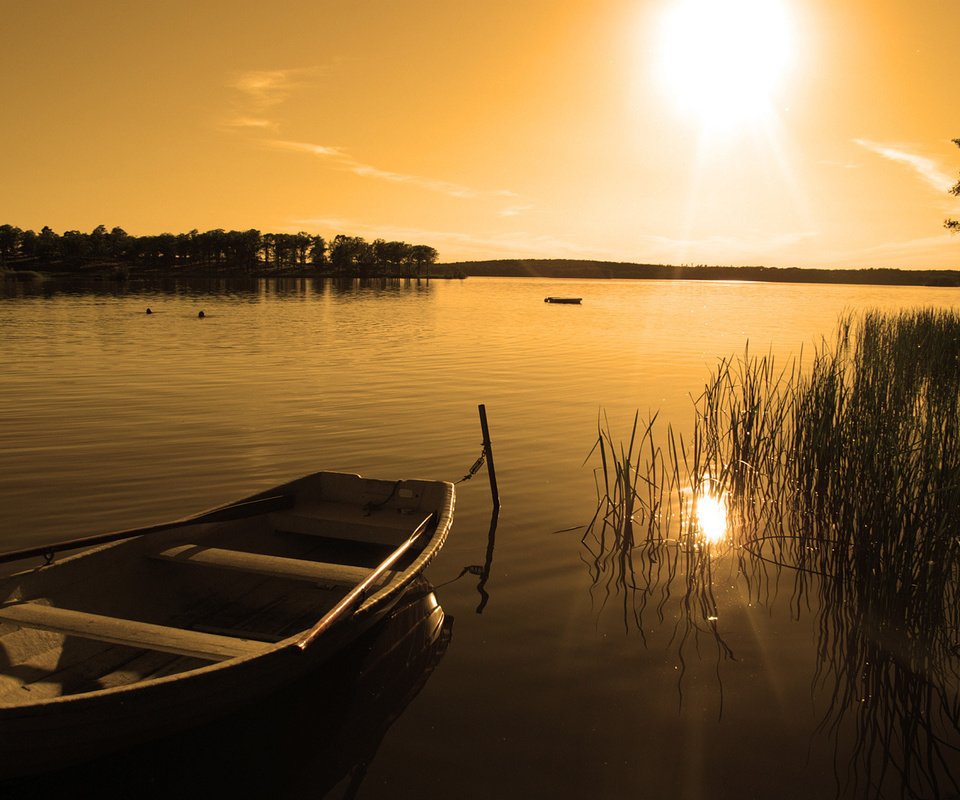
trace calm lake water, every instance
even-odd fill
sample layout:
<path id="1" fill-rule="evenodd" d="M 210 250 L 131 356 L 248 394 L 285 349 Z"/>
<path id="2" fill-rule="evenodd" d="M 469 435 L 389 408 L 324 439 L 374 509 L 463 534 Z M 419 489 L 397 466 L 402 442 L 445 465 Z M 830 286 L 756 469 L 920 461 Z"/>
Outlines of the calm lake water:
<path id="1" fill-rule="evenodd" d="M 214 758 L 183 761 L 183 740 L 150 749 L 121 780 L 115 759 L 48 780 L 97 780 L 122 795 L 129 779 L 169 796 L 229 778 L 248 790 L 270 776 L 271 796 L 521 798 L 818 798 L 872 796 L 865 782 L 887 758 L 863 759 L 872 739 L 865 718 L 889 727 L 914 712 L 902 697 L 859 698 L 872 712 L 836 702 L 836 684 L 816 643 L 820 617 L 814 603 L 793 598 L 794 577 L 786 571 L 758 596 L 732 566 L 715 570 L 721 629 L 731 657 L 709 636 L 690 628 L 675 596 L 635 621 L 619 588 L 597 580 L 597 558 L 580 541 L 597 505 L 591 451 L 602 412 L 616 434 L 628 435 L 634 413 L 656 413 L 682 431 L 692 424 L 692 401 L 722 356 L 771 353 L 783 365 L 831 335 L 843 311 L 958 306 L 960 295 L 949 289 L 684 282 L 622 282 L 471 278 L 465 281 L 337 286 L 321 281 L 71 287 L 8 285 L 0 306 L 0 542 L 4 549 L 159 521 L 201 510 L 322 468 L 374 476 L 459 480 L 481 452 L 477 404 L 487 408 L 503 508 L 491 541 L 491 501 L 485 471 L 459 486 L 454 531 L 428 576 L 450 625 L 449 640 L 396 669 L 415 673 L 383 708 L 360 759 L 325 744 L 336 730 L 319 699 L 304 723 L 304 700 L 259 721 L 254 733 L 227 726 L 203 734 L 229 742 Z M 261 740 L 295 728 L 312 745 L 285 759 Z M 346 777 L 316 784 L 317 760 L 339 757 Z M 582 306 L 544 304 L 548 295 L 581 296 Z M 899 778 L 891 765 L 883 796 L 899 796 Z M 960 775 L 956 751 L 946 766 Z"/>

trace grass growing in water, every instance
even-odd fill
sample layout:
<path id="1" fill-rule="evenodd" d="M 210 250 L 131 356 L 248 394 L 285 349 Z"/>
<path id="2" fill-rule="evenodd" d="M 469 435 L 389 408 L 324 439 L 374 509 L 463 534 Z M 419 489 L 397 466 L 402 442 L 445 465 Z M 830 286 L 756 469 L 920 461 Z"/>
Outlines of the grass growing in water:
<path id="1" fill-rule="evenodd" d="M 960 315 L 926 310 L 887 316 L 876 313 L 842 319 L 834 342 L 815 349 L 810 369 L 776 370 L 771 358 L 744 357 L 722 361 L 695 404 L 695 425 L 689 443 L 669 428 L 663 437 L 655 430 L 655 416 L 640 430 L 637 418 L 627 446 L 617 445 L 605 421 L 599 427 L 598 511 L 583 539 L 592 556 L 593 586 L 623 592 L 625 624 L 633 613 L 638 630 L 652 598 L 661 621 L 672 587 L 681 576 L 681 649 L 689 634 L 711 631 L 722 656 L 732 656 L 716 624 L 720 615 L 712 589 L 714 554 L 724 549 L 733 554 L 752 594 L 759 600 L 775 589 L 784 570 L 792 571 L 795 614 L 807 606 L 818 609 L 818 685 L 828 688 L 829 706 L 821 728 L 838 738 L 841 723 L 850 717 L 856 734 L 845 773 L 838 766 L 838 792 L 871 792 L 894 780 L 903 796 L 939 796 L 946 784 L 960 791 L 948 761 L 960 741 L 960 361 Z M 726 508 L 726 528 L 722 539 L 712 538 L 702 513 L 703 497 Z"/>

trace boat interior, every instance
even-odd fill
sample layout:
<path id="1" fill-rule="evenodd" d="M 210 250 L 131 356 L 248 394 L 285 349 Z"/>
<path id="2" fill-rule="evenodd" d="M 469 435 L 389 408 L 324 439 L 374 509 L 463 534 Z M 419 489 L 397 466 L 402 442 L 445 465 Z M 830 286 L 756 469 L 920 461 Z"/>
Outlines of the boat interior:
<path id="1" fill-rule="evenodd" d="M 380 499 L 376 503 L 353 496 L 349 503 L 291 484 L 276 491 L 296 496 L 287 509 L 227 522 L 185 526 L 131 539 L 0 580 L 0 706 L 17 705 L 127 685 L 193 670 L 219 661 L 263 653 L 275 643 L 308 630 L 407 538 L 430 511 L 434 491 L 426 481 L 422 488 L 377 481 L 371 495 Z M 427 534 L 368 590 L 367 597 L 397 577 L 430 545 Z"/>

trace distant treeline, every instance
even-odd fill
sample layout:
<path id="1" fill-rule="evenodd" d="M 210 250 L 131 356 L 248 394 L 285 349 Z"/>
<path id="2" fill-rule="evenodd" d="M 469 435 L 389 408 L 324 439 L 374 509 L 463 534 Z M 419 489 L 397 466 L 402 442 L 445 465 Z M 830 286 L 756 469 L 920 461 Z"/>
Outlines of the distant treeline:
<path id="1" fill-rule="evenodd" d="M 0 269 L 46 272 L 113 272 L 124 275 L 136 270 L 199 270 L 253 274 L 266 272 L 279 274 L 302 273 L 354 276 L 420 276 L 425 269 L 436 262 L 437 252 L 433 247 L 379 239 L 369 242 L 360 237 L 337 235 L 328 242 L 323 237 L 302 232 L 294 234 L 264 233 L 254 229 L 243 231 L 212 230 L 204 232 L 134 236 L 117 227 L 108 230 L 102 224 L 88 234 L 73 229 L 60 234 L 45 226 L 39 233 L 5 224 L 0 226 Z"/>
<path id="2" fill-rule="evenodd" d="M 908 270 L 884 268 L 857 269 L 781 268 L 758 266 L 679 266 L 575 260 L 506 259 L 501 260 L 462 262 L 437 265 L 437 272 L 455 271 L 470 276 L 631 279 L 694 280 L 741 280 L 775 282 L 900 285 L 960 286 L 960 270 Z"/>

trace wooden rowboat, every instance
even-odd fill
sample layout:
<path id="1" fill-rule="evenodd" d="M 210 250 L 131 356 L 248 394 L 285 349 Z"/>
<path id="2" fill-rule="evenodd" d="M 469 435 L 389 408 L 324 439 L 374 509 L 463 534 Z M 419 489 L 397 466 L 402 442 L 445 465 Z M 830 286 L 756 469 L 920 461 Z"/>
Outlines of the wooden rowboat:
<path id="1" fill-rule="evenodd" d="M 445 615 L 429 582 L 422 577 L 415 579 L 386 617 L 314 671 L 264 698 L 243 704 L 215 721 L 159 739 L 153 739 L 116 753 L 44 774 L 32 774 L 0 782 L 0 797 L 70 797 L 77 794 L 77 787 L 95 786 L 98 797 L 135 797 L 139 800 L 156 800 L 194 796 L 202 786 L 216 797 L 261 798 L 301 796 L 354 796 L 385 735 L 431 677 L 445 653 L 452 635 L 453 619 Z"/>
<path id="2" fill-rule="evenodd" d="M 103 754 L 207 722 L 305 675 L 382 619 L 443 545 L 452 523 L 454 492 L 452 483 L 416 480 L 387 481 L 322 471 L 195 517 L 145 529 L 75 540 L 70 545 L 116 540 L 64 560 L 0 579 L 0 777 L 39 771 Z M 9 556 L 35 555 L 37 551 L 20 551 Z"/>
<path id="3" fill-rule="evenodd" d="M 543 302 L 558 304 L 581 304 L 582 298 L 578 297 L 547 297 Z"/>

